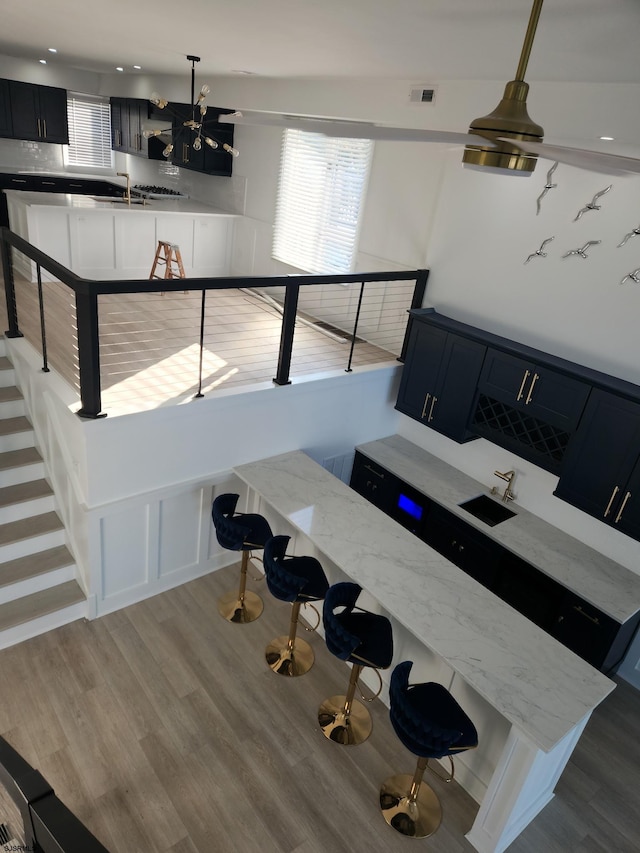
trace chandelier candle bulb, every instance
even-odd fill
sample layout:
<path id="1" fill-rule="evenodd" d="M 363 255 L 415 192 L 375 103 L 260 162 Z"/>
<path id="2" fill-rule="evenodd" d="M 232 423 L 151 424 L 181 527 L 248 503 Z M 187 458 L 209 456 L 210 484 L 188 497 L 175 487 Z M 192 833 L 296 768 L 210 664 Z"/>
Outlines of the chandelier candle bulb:
<path id="1" fill-rule="evenodd" d="M 226 151 L 234 157 L 238 157 L 239 155 L 239 151 L 226 143 L 223 143 L 223 149 Z"/>
<path id="2" fill-rule="evenodd" d="M 208 145 L 213 149 L 215 149 L 219 147 L 217 142 L 209 137 L 205 137 L 205 141 L 207 145 Z"/>

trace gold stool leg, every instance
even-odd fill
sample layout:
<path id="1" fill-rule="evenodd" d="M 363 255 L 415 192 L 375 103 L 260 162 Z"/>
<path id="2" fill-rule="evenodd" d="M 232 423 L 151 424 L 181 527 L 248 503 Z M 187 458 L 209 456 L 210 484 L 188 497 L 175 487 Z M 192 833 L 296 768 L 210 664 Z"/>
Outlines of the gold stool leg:
<path id="1" fill-rule="evenodd" d="M 310 670 L 314 662 L 314 653 L 309 643 L 296 637 L 299 611 L 302 602 L 293 602 L 290 623 L 289 637 L 280 636 L 270 642 L 266 647 L 265 654 L 267 663 L 272 670 L 281 675 L 295 677 L 303 675 Z"/>
<path id="2" fill-rule="evenodd" d="M 321 705 L 318 712 L 318 722 L 326 738 L 343 745 L 357 745 L 364 742 L 369 736 L 372 730 L 372 720 L 367 708 L 354 698 L 355 690 L 358 678 L 363 667 L 359 665 L 353 665 L 350 678 L 347 696 L 334 696 L 324 701 Z"/>
<path id="3" fill-rule="evenodd" d="M 263 610 L 263 601 L 256 593 L 246 590 L 247 569 L 249 557 L 249 551 L 245 550 L 242 553 L 240 583 L 237 593 L 232 591 L 222 596 L 218 601 L 218 609 L 223 618 L 233 623 L 240 624 L 252 622 L 260 616 Z"/>
<path id="4" fill-rule="evenodd" d="M 438 829 L 442 819 L 442 811 L 439 799 L 433 790 L 427 785 L 422 783 L 422 778 L 428 762 L 427 758 L 418 758 L 416 769 L 413 777 L 407 774 L 399 774 L 386 779 L 380 790 L 380 806 L 386 822 L 398 832 L 408 837 L 423 838 L 430 836 Z"/>

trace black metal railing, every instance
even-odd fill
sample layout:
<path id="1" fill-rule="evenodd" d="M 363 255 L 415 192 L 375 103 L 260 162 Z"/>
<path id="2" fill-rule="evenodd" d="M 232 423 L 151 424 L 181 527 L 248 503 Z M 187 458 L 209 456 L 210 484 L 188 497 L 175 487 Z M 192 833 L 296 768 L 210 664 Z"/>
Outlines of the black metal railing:
<path id="1" fill-rule="evenodd" d="M 14 278 L 12 250 L 17 250 L 36 264 L 38 285 L 44 370 L 48 369 L 47 358 L 45 311 L 42 296 L 41 268 L 74 292 L 76 313 L 79 383 L 81 407 L 76 414 L 85 418 L 98 418 L 106 415 L 101 410 L 100 340 L 99 329 L 98 296 L 110 294 L 153 293 L 159 290 L 158 282 L 141 280 L 91 280 L 80 277 L 7 228 L 0 227 L 0 252 L 4 278 L 8 320 L 7 338 L 21 337 Z M 276 385 L 289 385 L 295 325 L 300 288 L 328 284 L 361 283 L 360 297 L 352 331 L 350 352 L 346 370 L 350 373 L 364 287 L 370 282 L 416 281 L 410 307 L 422 306 L 429 270 L 415 270 L 335 275 L 285 275 L 281 276 L 168 279 L 162 281 L 162 290 L 166 292 L 189 291 L 202 291 L 199 334 L 200 346 L 200 361 L 197 398 L 202 396 L 202 358 L 206 309 L 206 295 L 209 291 L 248 288 L 283 287 L 285 291 L 276 374 L 273 380 Z"/>
<path id="2" fill-rule="evenodd" d="M 37 853 L 110 853 L 55 794 L 53 789 L 40 773 L 29 764 L 4 738 L 0 737 L 0 781 L 19 810 L 23 825 L 24 845 L 19 848 Z"/>

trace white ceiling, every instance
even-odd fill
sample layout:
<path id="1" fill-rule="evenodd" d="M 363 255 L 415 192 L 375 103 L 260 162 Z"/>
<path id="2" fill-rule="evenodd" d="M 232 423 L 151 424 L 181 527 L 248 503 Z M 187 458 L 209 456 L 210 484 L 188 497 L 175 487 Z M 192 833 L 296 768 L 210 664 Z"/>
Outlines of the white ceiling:
<path id="1" fill-rule="evenodd" d="M 110 74 L 118 64 L 134 75 L 133 64 L 141 65 L 144 73 L 184 74 L 189 68 L 185 54 L 200 55 L 199 74 L 228 75 L 243 71 L 266 77 L 347 77 L 401 79 L 427 83 L 442 80 L 505 80 L 513 78 L 532 0 L 45 0 L 2 0 L 0 53 L 14 57 L 39 60 Z M 545 0 L 526 78 L 533 80 L 640 83 L 638 44 L 640 33 L 640 0 Z M 47 53 L 48 47 L 57 47 L 57 55 Z"/>

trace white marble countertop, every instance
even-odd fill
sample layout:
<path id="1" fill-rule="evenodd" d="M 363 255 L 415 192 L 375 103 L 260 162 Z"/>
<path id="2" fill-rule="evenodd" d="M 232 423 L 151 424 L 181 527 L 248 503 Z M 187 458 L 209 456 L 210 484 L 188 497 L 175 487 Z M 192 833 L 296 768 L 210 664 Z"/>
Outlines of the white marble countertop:
<path id="1" fill-rule="evenodd" d="M 596 551 L 513 502 L 507 506 L 518 515 L 492 528 L 458 506 L 461 502 L 481 494 L 490 495 L 489 488 L 400 436 L 395 435 L 359 446 L 359 450 L 446 509 L 583 598 L 620 623 L 624 623 L 640 610 L 640 576 Z"/>
<path id="2" fill-rule="evenodd" d="M 73 194 L 33 192 L 14 190 L 4 190 L 5 194 L 12 199 L 28 206 L 34 205 L 53 208 L 81 211 L 115 211 L 127 214 L 131 212 L 150 212 L 154 215 L 168 213 L 176 214 L 203 215 L 221 217 L 235 217 L 238 215 L 223 211 L 196 200 L 184 198 L 173 198 L 157 200 L 153 199 L 147 200 L 145 204 L 133 203 L 129 206 L 121 201 L 107 198 Z"/>
<path id="3" fill-rule="evenodd" d="M 380 603 L 384 610 L 436 654 L 536 746 L 548 752 L 608 695 L 615 686 L 612 681 L 589 665 L 328 472 L 299 450 L 234 468 L 236 474 L 296 528 L 309 537 L 316 547 Z"/>

